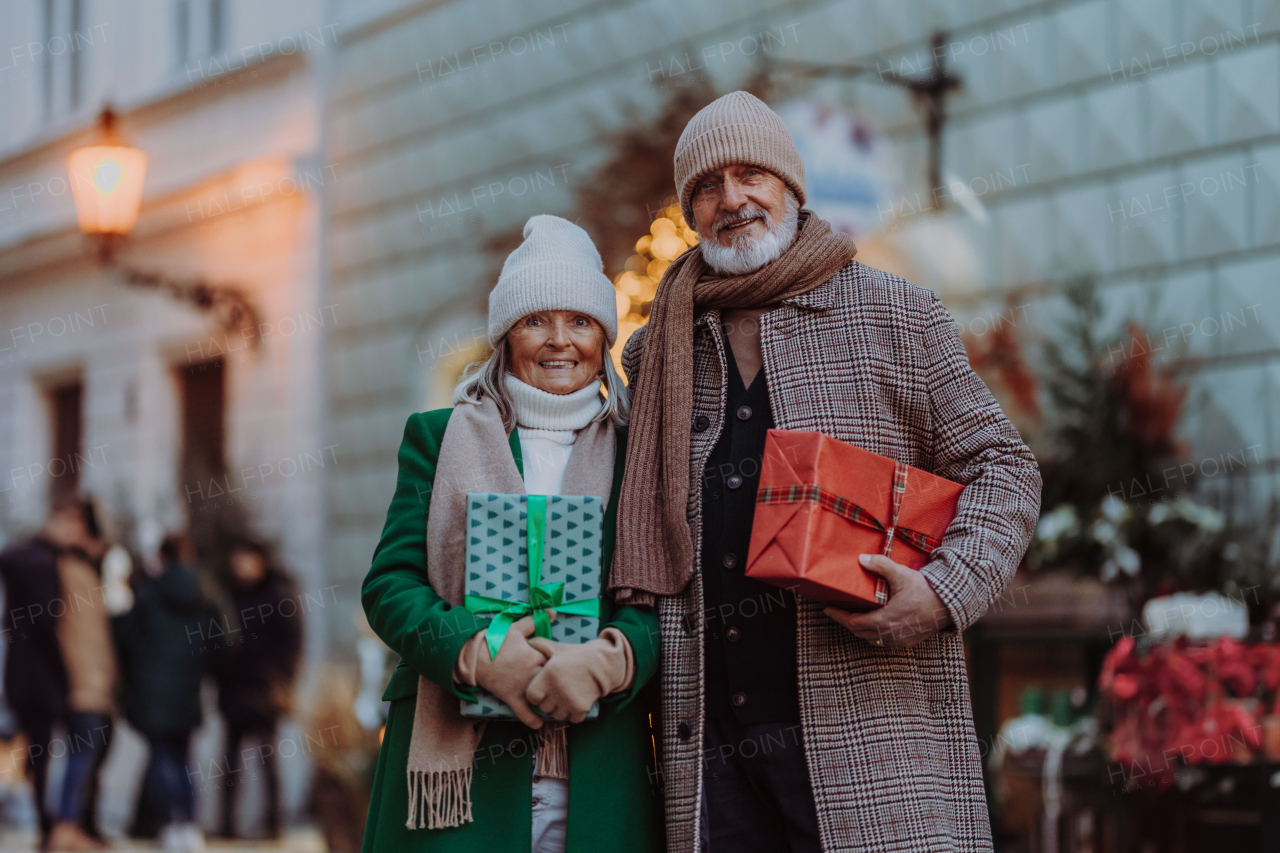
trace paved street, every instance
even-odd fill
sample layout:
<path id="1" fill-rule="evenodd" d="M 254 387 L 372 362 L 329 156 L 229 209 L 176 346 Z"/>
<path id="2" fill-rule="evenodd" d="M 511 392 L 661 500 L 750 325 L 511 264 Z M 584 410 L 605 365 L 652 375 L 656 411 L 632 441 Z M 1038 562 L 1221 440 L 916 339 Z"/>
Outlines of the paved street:
<path id="1" fill-rule="evenodd" d="M 231 841 L 210 840 L 207 848 L 211 851 L 234 851 L 238 853 L 324 853 L 326 847 L 320 834 L 313 830 L 301 829 L 292 831 L 283 839 L 277 842 L 253 841 Z M 35 849 L 35 834 L 7 833 L 0 835 L 0 853 L 28 853 Z M 159 844 L 124 840 L 113 843 L 109 849 L 114 853 L 131 853 L 135 851 L 156 851 L 160 849 Z"/>

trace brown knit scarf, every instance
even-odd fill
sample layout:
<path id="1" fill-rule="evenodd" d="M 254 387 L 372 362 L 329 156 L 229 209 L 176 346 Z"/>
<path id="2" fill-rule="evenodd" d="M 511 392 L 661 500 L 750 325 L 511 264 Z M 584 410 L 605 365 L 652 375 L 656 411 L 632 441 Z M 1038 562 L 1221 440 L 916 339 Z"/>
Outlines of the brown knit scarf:
<path id="1" fill-rule="evenodd" d="M 442 440 L 432 490 L 426 537 L 428 582 L 441 597 L 459 607 L 465 597 L 466 497 L 469 492 L 525 493 L 524 482 L 512 456 L 508 436 L 494 400 L 486 397 L 477 404 L 463 403 L 454 408 Z M 457 826 L 473 821 L 470 793 L 474 756 L 483 736 L 487 721 L 461 717 L 459 698 L 441 686 L 419 675 L 414 719 L 407 762 L 409 805 L 407 828 L 440 828 Z M 562 494 L 596 495 L 607 505 L 611 492 L 616 452 L 616 436 L 612 422 L 590 424 L 578 431 L 564 476 Z M 567 743 L 562 725 L 549 721 L 537 739 L 539 776 L 567 776 Z"/>
<path id="2" fill-rule="evenodd" d="M 686 512 L 690 481 L 690 430 L 693 395 L 693 336 L 695 315 L 704 309 L 753 308 L 767 306 L 809 292 L 833 277 L 857 252 L 849 236 L 832 232 L 829 224 L 808 210 L 801 210 L 797 238 L 777 260 L 749 274 L 722 278 L 705 263 L 700 247 L 694 247 L 672 262 L 661 279 L 649 318 L 647 337 L 633 394 L 625 472 L 620 498 L 616 549 L 610 576 L 610 590 L 619 603 L 652 604 L 656 595 L 675 595 L 683 590 L 693 573 L 693 547 Z"/>

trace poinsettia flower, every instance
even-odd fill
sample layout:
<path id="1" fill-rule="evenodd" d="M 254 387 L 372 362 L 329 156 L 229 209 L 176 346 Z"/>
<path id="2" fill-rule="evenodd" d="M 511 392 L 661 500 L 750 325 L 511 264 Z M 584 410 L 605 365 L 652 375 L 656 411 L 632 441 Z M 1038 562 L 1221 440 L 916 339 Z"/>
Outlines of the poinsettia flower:
<path id="1" fill-rule="evenodd" d="M 1219 678 L 1233 690 L 1238 697 L 1245 697 L 1252 696 L 1257 682 L 1257 677 L 1253 670 L 1243 662 L 1230 662 L 1219 668 Z"/>
<path id="2" fill-rule="evenodd" d="M 1111 690 L 1113 696 L 1122 701 L 1130 700 L 1138 694 L 1141 686 L 1139 681 L 1135 676 L 1126 673 L 1116 674 L 1113 680 Z"/>
<path id="3" fill-rule="evenodd" d="M 1118 670 L 1126 670 L 1138 664 L 1132 652 L 1135 645 L 1135 640 L 1133 636 L 1123 636 L 1105 656 L 1099 677 L 1099 688 L 1104 691 L 1110 690 L 1113 678 Z"/>
<path id="4" fill-rule="evenodd" d="M 1185 636 L 1158 644 L 1143 656 L 1136 655 L 1133 639 L 1126 636 L 1105 657 L 1098 685 L 1113 706 L 1114 722 L 1110 751 L 1114 760 L 1126 762 L 1135 778 L 1144 773 L 1143 784 L 1157 789 L 1169 783 L 1160 773 L 1172 756 L 1188 764 L 1248 761 L 1261 751 L 1261 714 L 1266 710 L 1280 710 L 1280 646 L 1264 643 L 1246 645 L 1226 636 L 1209 643 L 1191 642 Z M 1260 700 L 1255 695 L 1260 685 L 1266 692 Z"/>
<path id="5" fill-rule="evenodd" d="M 1208 680 L 1204 672 L 1189 659 L 1181 655 L 1170 655 L 1167 662 L 1168 672 L 1172 680 L 1180 691 L 1191 698 L 1198 699 L 1206 695 Z"/>

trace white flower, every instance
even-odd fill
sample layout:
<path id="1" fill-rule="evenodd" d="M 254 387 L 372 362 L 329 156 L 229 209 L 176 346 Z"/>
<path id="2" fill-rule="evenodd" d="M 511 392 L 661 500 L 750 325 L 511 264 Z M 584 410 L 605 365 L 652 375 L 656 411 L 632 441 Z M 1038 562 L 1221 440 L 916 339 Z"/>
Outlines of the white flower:
<path id="1" fill-rule="evenodd" d="M 1117 538 L 1118 530 L 1116 526 L 1109 521 L 1099 520 L 1094 523 L 1091 527 L 1091 534 L 1094 539 L 1100 543 L 1107 545 L 1114 543 Z"/>
<path id="2" fill-rule="evenodd" d="M 1225 527 L 1225 519 L 1222 513 L 1215 509 L 1199 504 L 1187 499 L 1181 499 L 1175 503 L 1175 509 L 1182 518 L 1209 532 L 1219 532 Z"/>
<path id="3" fill-rule="evenodd" d="M 1148 514 L 1148 523 L 1154 526 L 1163 523 L 1172 517 L 1174 513 L 1167 504 L 1159 503 L 1153 506 Z"/>
<path id="4" fill-rule="evenodd" d="M 1136 576 L 1141 566 L 1141 559 L 1139 554 L 1133 549 L 1127 546 L 1123 546 L 1116 551 L 1114 559 L 1124 573 L 1130 576 Z"/>
<path id="5" fill-rule="evenodd" d="M 1037 526 L 1036 536 L 1040 541 L 1055 542 L 1064 536 L 1077 534 L 1079 527 L 1079 521 L 1074 505 L 1064 503 L 1048 513 L 1042 516 Z"/>
<path id="6" fill-rule="evenodd" d="M 1099 508 L 1102 515 L 1105 519 L 1117 525 L 1129 516 L 1130 510 L 1129 506 L 1122 500 L 1112 495 L 1107 495 L 1100 503 Z"/>
<path id="7" fill-rule="evenodd" d="M 1119 567 L 1113 559 L 1108 559 L 1103 564 L 1100 570 L 1100 578 L 1104 583 L 1108 583 L 1117 577 Z"/>

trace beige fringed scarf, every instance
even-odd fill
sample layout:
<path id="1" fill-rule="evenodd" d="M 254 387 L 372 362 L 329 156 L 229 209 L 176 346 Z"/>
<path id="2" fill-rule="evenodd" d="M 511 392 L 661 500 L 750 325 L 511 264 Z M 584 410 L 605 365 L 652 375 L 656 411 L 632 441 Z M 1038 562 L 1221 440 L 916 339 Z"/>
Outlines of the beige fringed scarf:
<path id="1" fill-rule="evenodd" d="M 707 265 L 698 246 L 673 261 L 664 274 L 650 312 L 649 327 L 633 396 L 624 480 L 620 497 L 616 551 L 610 577 L 610 591 L 618 603 L 652 604 L 656 595 L 674 595 L 683 590 L 693 574 L 693 547 L 686 512 L 690 481 L 689 435 L 692 412 L 694 318 L 697 312 L 712 308 L 751 308 L 767 306 L 809 292 L 833 277 L 857 251 L 850 237 L 832 232 L 829 224 L 808 210 L 801 210 L 797 238 L 781 257 L 756 271 L 740 276 L 722 277 Z"/>
<path id="2" fill-rule="evenodd" d="M 456 607 L 464 600 L 466 495 L 470 492 L 525 493 L 524 483 L 511 452 L 508 435 L 493 401 L 487 398 L 476 404 L 459 404 L 451 415 L 442 442 L 432 490 L 426 538 L 428 580 L 437 593 Z M 482 738 L 487 723 L 461 716 L 459 698 L 435 683 L 419 676 L 415 715 L 408 757 L 409 829 L 454 827 L 472 821 L 470 789 L 473 773 L 473 756 Z M 589 424 L 578 432 L 565 473 L 562 495 L 596 495 L 607 504 L 611 492 L 617 439 L 611 422 Z M 567 756 L 563 726 L 549 723 L 540 734 L 539 775 L 567 775 Z"/>

